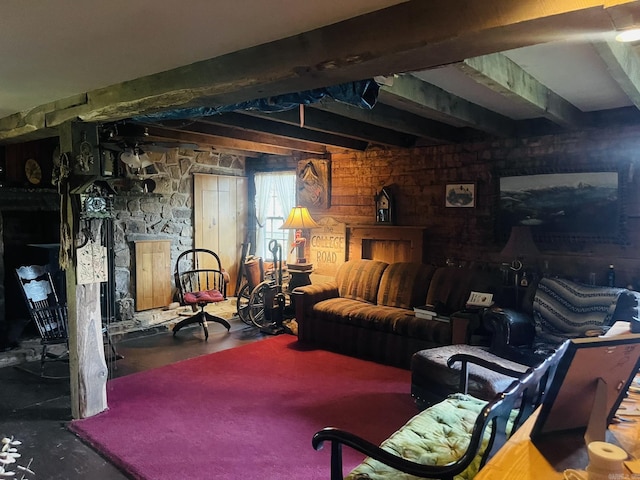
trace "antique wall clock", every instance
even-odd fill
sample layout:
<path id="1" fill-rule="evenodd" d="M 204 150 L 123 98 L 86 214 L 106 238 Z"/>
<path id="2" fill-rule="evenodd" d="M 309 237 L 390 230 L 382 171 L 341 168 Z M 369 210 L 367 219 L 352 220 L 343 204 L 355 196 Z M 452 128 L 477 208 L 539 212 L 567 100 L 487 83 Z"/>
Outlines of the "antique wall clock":
<path id="1" fill-rule="evenodd" d="M 113 198 L 114 192 L 106 182 L 85 184 L 73 190 L 71 193 L 79 194 L 80 206 L 80 215 L 82 219 L 101 218 L 111 218 L 113 214 Z"/>

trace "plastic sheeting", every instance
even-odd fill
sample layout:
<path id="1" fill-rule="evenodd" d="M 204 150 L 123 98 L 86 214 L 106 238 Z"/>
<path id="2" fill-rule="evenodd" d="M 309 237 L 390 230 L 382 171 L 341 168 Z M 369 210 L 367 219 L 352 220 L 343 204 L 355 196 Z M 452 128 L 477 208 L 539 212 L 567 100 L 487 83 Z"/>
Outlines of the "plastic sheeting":
<path id="1" fill-rule="evenodd" d="M 279 112 L 296 108 L 300 105 L 308 105 L 318 102 L 326 97 L 365 109 L 372 109 L 377 101 L 379 86 L 373 79 L 346 83 L 334 86 L 287 94 L 222 106 L 212 107 L 197 107 L 181 108 L 133 117 L 132 120 L 142 122 L 154 122 L 166 120 L 176 120 L 210 116 L 240 110 L 250 110 L 264 112 Z"/>

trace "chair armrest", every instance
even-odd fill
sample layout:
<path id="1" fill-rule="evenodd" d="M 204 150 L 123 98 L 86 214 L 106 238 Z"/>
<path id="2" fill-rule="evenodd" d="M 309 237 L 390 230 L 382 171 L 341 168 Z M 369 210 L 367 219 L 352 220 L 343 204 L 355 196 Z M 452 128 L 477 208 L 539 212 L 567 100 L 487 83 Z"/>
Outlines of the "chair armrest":
<path id="1" fill-rule="evenodd" d="M 459 354 L 455 354 L 448 358 L 447 365 L 450 369 L 456 362 L 461 362 L 460 381 L 459 391 L 463 393 L 468 393 L 468 364 L 471 363 L 504 375 L 516 378 L 520 378 L 530 370 L 516 370 L 514 369 L 494 361 L 490 361 L 476 356 L 461 353 Z"/>
<path id="2" fill-rule="evenodd" d="M 298 325 L 298 338 L 304 340 L 309 340 L 308 335 L 308 328 L 305 328 L 305 320 L 313 317 L 313 305 L 327 299 L 339 297 L 337 285 L 335 282 L 325 282 L 327 283 L 314 284 L 297 287 L 291 292 L 291 301 L 295 309 L 296 321 Z"/>
<path id="3" fill-rule="evenodd" d="M 291 293 L 295 296 L 296 308 L 299 306 L 304 306 L 304 311 L 311 307 L 317 303 L 330 298 L 336 298 L 339 296 L 337 284 L 334 282 L 325 282 L 327 283 L 314 284 L 296 287 Z"/>
<path id="4" fill-rule="evenodd" d="M 328 427 L 316 433 L 312 439 L 312 445 L 315 450 L 321 450 L 325 441 L 331 442 L 331 480 L 340 480 L 344 479 L 342 465 L 342 445 L 345 445 L 397 470 L 423 478 L 432 478 L 437 479 L 451 478 L 463 471 L 474 459 L 479 449 L 486 424 L 478 426 L 477 421 L 468 448 L 458 460 L 447 465 L 439 466 L 422 464 L 407 460 L 368 441 L 352 433 L 332 427 Z"/>
<path id="5" fill-rule="evenodd" d="M 535 337 L 535 328 L 532 318 L 527 314 L 510 309 L 495 308 L 486 312 L 483 318 L 485 327 L 492 332 L 491 351 L 496 354 L 508 347 L 523 348 L 531 348 Z"/>

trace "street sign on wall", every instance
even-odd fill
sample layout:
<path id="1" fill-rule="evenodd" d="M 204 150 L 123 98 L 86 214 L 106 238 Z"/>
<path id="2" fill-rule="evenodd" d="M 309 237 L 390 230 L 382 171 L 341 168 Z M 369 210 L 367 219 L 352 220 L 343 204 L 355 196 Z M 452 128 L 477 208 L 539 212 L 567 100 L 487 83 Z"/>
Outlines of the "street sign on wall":
<path id="1" fill-rule="evenodd" d="M 334 276 L 339 266 L 345 262 L 346 256 L 346 223 L 341 223 L 330 217 L 325 217 L 316 221 L 322 227 L 311 230 L 310 243 L 310 250 L 311 256 L 310 261 L 313 265 L 314 274 Z"/>

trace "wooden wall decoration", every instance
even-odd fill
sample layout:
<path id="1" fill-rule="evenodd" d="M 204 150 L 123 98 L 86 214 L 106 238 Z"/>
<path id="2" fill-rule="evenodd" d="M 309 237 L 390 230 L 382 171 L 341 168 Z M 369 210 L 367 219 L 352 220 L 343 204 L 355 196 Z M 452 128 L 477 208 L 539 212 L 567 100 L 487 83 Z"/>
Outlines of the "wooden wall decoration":
<path id="1" fill-rule="evenodd" d="M 330 207 L 330 161 L 323 159 L 307 159 L 298 161 L 296 186 L 297 192 L 297 201 L 298 205 L 313 209 L 326 209 Z"/>
<path id="2" fill-rule="evenodd" d="M 135 307 L 136 311 L 140 311 L 167 306 L 172 302 L 171 269 L 171 240 L 147 240 L 135 242 L 136 288 L 136 302 Z"/>
<path id="3" fill-rule="evenodd" d="M 346 261 L 346 250 L 347 246 L 346 235 L 346 224 L 340 222 L 330 217 L 324 217 L 317 220 L 320 228 L 312 229 L 310 237 L 310 260 L 314 267 L 314 273 L 321 275 L 335 276 L 339 267 Z"/>

